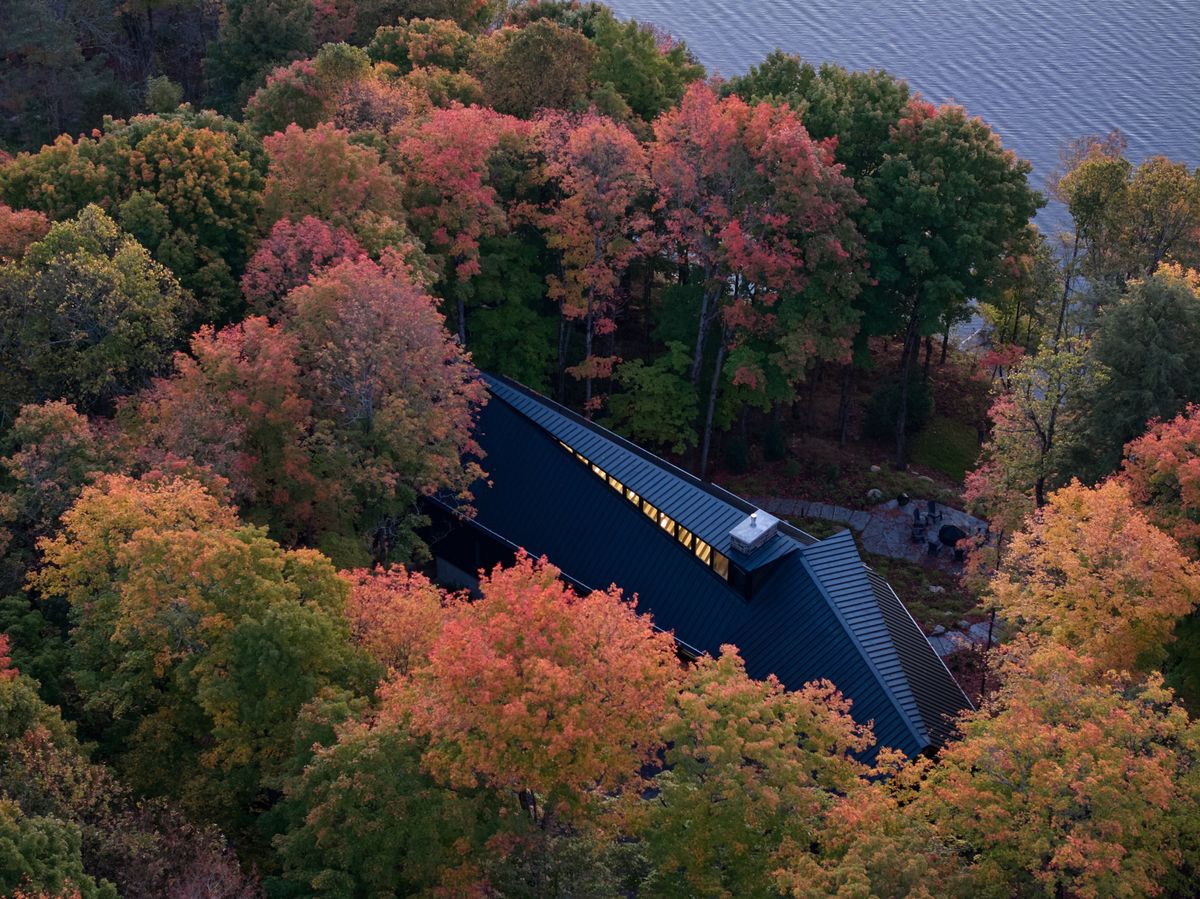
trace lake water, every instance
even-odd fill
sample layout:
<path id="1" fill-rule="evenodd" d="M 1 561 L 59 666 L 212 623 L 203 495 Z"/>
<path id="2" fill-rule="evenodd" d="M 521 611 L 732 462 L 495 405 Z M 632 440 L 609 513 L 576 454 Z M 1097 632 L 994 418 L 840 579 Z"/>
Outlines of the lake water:
<path id="1" fill-rule="evenodd" d="M 1059 148 L 1068 138 L 1120 128 L 1127 136 L 1132 160 L 1159 153 L 1194 166 L 1200 163 L 1200 0 L 842 0 L 820 3 L 794 0 L 607 0 L 618 14 L 654 24 L 685 40 L 709 70 L 728 76 L 742 73 L 777 46 L 816 63 L 830 61 L 855 69 L 882 68 L 905 79 L 931 101 L 956 101 L 991 124 L 1008 147 L 1033 163 L 1035 186 L 1057 167 Z M 1044 228 L 1061 223 L 1064 211 L 1050 208 L 1038 217 Z"/>

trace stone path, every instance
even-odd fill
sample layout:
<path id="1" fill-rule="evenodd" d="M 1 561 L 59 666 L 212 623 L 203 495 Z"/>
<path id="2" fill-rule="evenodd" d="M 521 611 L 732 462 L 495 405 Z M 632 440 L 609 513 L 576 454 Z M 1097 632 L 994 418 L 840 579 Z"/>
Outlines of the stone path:
<path id="1" fill-rule="evenodd" d="M 752 498 L 749 500 L 763 510 L 779 517 L 807 517 L 833 521 L 847 525 L 860 532 L 867 527 L 871 516 L 869 512 L 851 509 L 831 504 L 784 498 Z"/>

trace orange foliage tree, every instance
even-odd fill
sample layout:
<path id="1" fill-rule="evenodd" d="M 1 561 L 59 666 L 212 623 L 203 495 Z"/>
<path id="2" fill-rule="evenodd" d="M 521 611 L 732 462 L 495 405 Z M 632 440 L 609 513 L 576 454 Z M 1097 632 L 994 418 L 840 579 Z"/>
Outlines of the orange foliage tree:
<path id="1" fill-rule="evenodd" d="M 292 124 L 284 131 L 268 136 L 263 142 L 270 160 L 263 202 L 264 222 L 270 225 L 285 217 L 296 223 L 311 215 L 333 226 L 347 228 L 368 252 L 378 253 L 387 247 L 396 247 L 403 256 L 415 258 L 420 255 L 400 214 L 400 182 L 374 149 L 351 142 L 350 133 L 329 123 L 321 123 L 309 131 Z"/>
<path id="2" fill-rule="evenodd" d="M 404 202 L 413 227 L 438 266 L 443 295 L 456 301 L 459 342 L 467 344 L 466 307 L 472 292 L 472 281 L 480 272 L 480 241 L 506 232 L 510 222 L 496 187 L 491 183 L 489 163 L 503 143 L 522 142 L 530 132 L 529 124 L 481 107 L 456 107 L 435 110 L 428 119 L 396 131 L 392 155 L 404 181 Z"/>
<path id="3" fill-rule="evenodd" d="M 278 538 L 294 543 L 314 527 L 319 502 L 337 487 L 323 484 L 317 478 L 310 437 L 313 424 L 310 401 L 305 397 L 296 360 L 297 338 L 263 318 L 253 317 L 217 332 L 205 325 L 191 340 L 191 355 L 177 353 L 173 377 L 160 379 L 128 406 L 126 439 L 136 443 L 135 456 L 154 467 L 175 456 L 209 469 L 227 480 L 232 497 L 251 519 L 269 524 Z"/>
<path id="4" fill-rule="evenodd" d="M 1000 613 L 1022 624 L 1027 631 L 1044 634 L 1091 657 L 1100 669 L 1130 670 L 1161 659 L 1176 621 L 1191 611 L 1200 599 L 1200 568 L 1185 557 L 1174 540 L 1153 526 L 1131 500 L 1126 487 L 1112 480 L 1090 489 L 1075 481 L 1050 495 L 1046 505 L 1029 519 L 1024 530 L 1014 535 L 1006 557 L 990 588 Z"/>
<path id="5" fill-rule="evenodd" d="M 19 258 L 28 246 L 44 237 L 50 226 L 49 220 L 43 213 L 33 210 L 15 210 L 0 202 L 0 263 L 11 261 Z"/>
<path id="6" fill-rule="evenodd" d="M 358 569 L 341 573 L 351 587 L 347 608 L 353 639 L 390 670 L 405 676 L 427 661 L 429 650 L 439 635 L 446 616 L 446 599 L 441 590 L 422 574 L 408 571 L 400 565 L 386 569 Z"/>
<path id="7" fill-rule="evenodd" d="M 550 296 L 558 301 L 563 319 L 584 319 L 585 359 L 570 373 L 585 381 L 585 405 L 591 409 L 593 377 L 608 378 L 618 358 L 594 354 L 594 336 L 612 333 L 616 326 L 613 318 L 621 279 L 633 259 L 641 252 L 638 239 L 650 220 L 638 205 L 651 186 L 646 153 L 630 129 L 594 112 L 573 121 L 561 116 L 549 116 L 539 124 L 539 141 L 547 158 L 546 173 L 557 190 L 557 198 L 540 220 L 547 233 L 547 244 L 561 253 L 563 275 L 549 277 Z"/>
<path id="8" fill-rule="evenodd" d="M 395 680 L 384 690 L 384 718 L 407 720 L 414 733 L 429 739 L 422 762 L 433 775 L 461 789 L 481 785 L 516 793 L 529 816 L 537 821 L 556 811 L 588 809 L 607 792 L 636 779 L 639 766 L 651 760 L 661 747 L 655 730 L 666 710 L 669 688 L 679 674 L 672 637 L 659 631 L 613 588 L 580 596 L 559 580 L 559 569 L 521 554 L 511 568 L 498 567 L 480 581 L 481 600 L 456 605 L 429 651 L 429 663 L 409 677 Z"/>
<path id="9" fill-rule="evenodd" d="M 1124 463 L 1120 477 L 1134 501 L 1145 508 L 1151 520 L 1178 540 L 1192 558 L 1200 557 L 1200 406 L 1193 404 L 1172 420 L 1152 422 L 1146 434 L 1126 445 Z"/>
<path id="10" fill-rule="evenodd" d="M 353 514 L 372 536 L 373 556 L 381 564 L 398 547 L 406 557 L 416 539 L 412 530 L 417 521 L 415 496 L 448 489 L 468 499 L 470 485 L 483 473 L 476 462 L 463 463 L 463 456 L 483 457 L 472 435 L 475 413 L 486 400 L 486 392 L 463 348 L 452 340 L 430 296 L 408 279 L 402 267 L 380 265 L 362 257 L 328 269 L 288 295 L 285 327 L 298 337 L 302 381 L 316 418 L 331 423 L 330 465 L 348 485 L 356 502 Z"/>
<path id="11" fill-rule="evenodd" d="M 1191 892 L 1200 861 L 1200 777 L 1200 731 L 1155 675 L 1136 688 L 1112 675 L 1091 682 L 1080 674 L 1094 667 L 1093 660 L 1058 646 L 1010 663 L 1004 686 L 989 705 L 963 722 L 963 738 L 946 748 L 904 815 L 930 823 L 942 835 L 942 845 L 956 847 L 965 895 L 1051 895 L 1084 897 L 1185 894 Z"/>
<path id="12" fill-rule="evenodd" d="M 266 137 L 263 142 L 270 161 L 264 197 L 264 214 L 267 221 L 272 223 L 283 217 L 298 221 L 307 214 L 335 225 L 352 227 L 359 215 L 367 211 L 386 213 L 398 207 L 397 181 L 373 148 L 351 144 L 349 133 L 322 122 L 309 131 L 292 124 L 283 131 Z"/>
<path id="13" fill-rule="evenodd" d="M 348 229 L 331 225 L 313 216 L 305 216 L 297 222 L 282 218 L 273 225 L 269 234 L 262 240 L 248 264 L 241 282 L 242 292 L 252 310 L 257 314 L 265 315 L 274 320 L 280 316 L 283 297 L 291 290 L 303 284 L 313 275 L 345 259 L 354 259 L 366 252 Z"/>
<path id="14" fill-rule="evenodd" d="M 823 358 L 847 359 L 858 316 L 851 302 L 860 284 L 856 259 L 862 252 L 862 240 L 848 216 L 862 202 L 833 158 L 833 143 L 813 141 L 794 112 L 763 103 L 752 107 L 737 97 L 718 98 L 711 86 L 697 81 L 688 88 L 680 105 L 657 118 L 650 165 L 657 193 L 656 208 L 664 220 L 664 246 L 698 271 L 696 340 L 690 373 L 691 384 L 698 385 L 710 333 L 717 327 L 719 336 L 701 439 L 700 474 L 704 475 L 720 386 L 727 377 L 749 394 L 766 393 L 770 381 L 791 385 L 803 379 L 809 362 Z M 726 359 L 732 349 L 733 370 L 726 372 Z"/>
<path id="15" fill-rule="evenodd" d="M 312 550 L 285 551 L 257 528 L 240 524 L 232 510 L 195 482 L 174 478 L 145 481 L 110 475 L 87 488 L 63 518 L 62 532 L 40 543 L 45 563 L 29 582 L 42 598 L 65 600 L 71 609 L 70 671 L 84 721 L 104 736 L 103 750 L 139 791 L 177 796 L 187 808 L 243 833 L 259 794 L 281 775 L 292 748 L 291 735 L 298 711 L 325 687 L 364 689 L 379 670 L 352 647 L 344 605 L 349 590 L 326 558 Z"/>

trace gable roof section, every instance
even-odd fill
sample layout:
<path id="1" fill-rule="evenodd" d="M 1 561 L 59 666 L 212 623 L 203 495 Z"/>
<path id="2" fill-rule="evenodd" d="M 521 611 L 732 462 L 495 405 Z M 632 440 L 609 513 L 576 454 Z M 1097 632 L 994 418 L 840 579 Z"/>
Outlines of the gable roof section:
<path id="1" fill-rule="evenodd" d="M 483 375 L 492 396 L 502 400 L 555 438 L 583 455 L 722 553 L 735 560 L 746 569 L 753 569 L 774 561 L 795 548 L 796 543 L 779 534 L 757 551 L 751 560 L 732 549 L 729 532 L 756 508 L 739 497 L 696 478 L 689 473 L 653 455 L 622 437 L 604 429 L 526 388 L 507 379 Z"/>
<path id="2" fill-rule="evenodd" d="M 728 531 L 756 507 L 702 481 L 520 386 L 485 375 L 493 399 L 481 413 L 476 436 L 486 453 L 487 479 L 473 486 L 476 523 L 536 555 L 545 555 L 575 583 L 598 589 L 613 583 L 638 597 L 639 607 L 686 645 L 715 655 L 725 642 L 738 646 L 752 677 L 776 676 L 793 689 L 811 680 L 829 679 L 852 701 L 855 720 L 873 722 L 877 743 L 915 754 L 949 734 L 943 714 L 969 708 L 968 702 L 890 587 L 862 563 L 848 531 L 822 542 L 787 524 L 753 560 L 775 562 L 750 602 L 558 443 L 578 450 L 743 567 L 741 556 L 729 550 Z"/>
<path id="3" fill-rule="evenodd" d="M 954 732 L 954 720 L 963 710 L 972 707 L 942 661 L 932 650 L 929 643 L 890 584 L 874 570 L 867 569 L 873 592 L 911 689 L 927 734 L 932 743 L 942 745 Z M 947 679 L 954 685 L 954 691 L 947 688 Z"/>
<path id="4" fill-rule="evenodd" d="M 900 659 L 892 634 L 885 621 L 868 570 L 862 561 L 850 531 L 843 530 L 831 537 L 805 549 L 804 556 L 825 597 L 845 624 L 859 648 L 871 663 L 877 675 L 894 700 L 902 709 L 906 719 L 914 729 L 914 738 L 930 742 L 919 707 Z"/>

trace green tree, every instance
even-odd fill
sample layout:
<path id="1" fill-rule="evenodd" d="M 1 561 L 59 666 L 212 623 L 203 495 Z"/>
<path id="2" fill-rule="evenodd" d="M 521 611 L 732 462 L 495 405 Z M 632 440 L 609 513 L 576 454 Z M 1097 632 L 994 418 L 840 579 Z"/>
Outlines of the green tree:
<path id="1" fill-rule="evenodd" d="M 42 544 L 44 565 L 30 580 L 41 596 L 65 600 L 71 607 L 72 678 L 82 703 L 83 719 L 132 786 L 148 793 L 175 796 L 189 809 L 245 835 L 253 809 L 270 800 L 264 790 L 277 785 L 291 748 L 291 731 L 299 709 L 326 686 L 366 688 L 379 670 L 351 646 L 344 606 L 349 588 L 323 556 L 310 550 L 285 551 L 258 529 L 240 524 L 231 510 L 195 482 L 172 479 L 141 481 L 112 475 L 86 490 L 63 518 L 63 532 Z"/>
<path id="2" fill-rule="evenodd" d="M 63 399 L 83 409 L 103 408 L 117 397 L 140 386 L 169 362 L 171 352 L 182 342 L 195 305 L 166 267 L 153 261 L 148 252 L 96 206 L 88 206 L 73 220 L 56 224 L 42 240 L 29 247 L 21 261 L 0 269 L 0 314 L 9 324 L 0 346 L 0 421 L 10 421 L 21 403 Z"/>
<path id="3" fill-rule="evenodd" d="M 1064 279 L 1058 331 L 1065 329 L 1070 299 L 1075 293 L 1087 293 L 1086 309 L 1093 318 L 1100 307 L 1118 298 L 1129 280 L 1150 277 L 1163 261 L 1195 266 L 1198 262 L 1196 233 L 1200 225 L 1200 179 L 1185 166 L 1158 155 L 1148 158 L 1136 167 L 1125 157 L 1125 136 L 1115 132 L 1103 138 L 1089 137 L 1072 142 L 1065 153 L 1065 171 L 1052 182 L 1055 194 L 1069 206 L 1074 228 L 1065 238 Z M 1089 328 L 1093 321 L 1086 319 L 1077 324 Z"/>
<path id="4" fill-rule="evenodd" d="M 548 390 L 550 373 L 555 363 L 556 322 L 552 303 L 547 298 L 545 271 L 548 254 L 543 251 L 541 235 L 523 230 L 518 233 L 481 238 L 479 246 L 480 272 L 472 279 L 473 301 L 470 313 L 472 331 L 470 347 L 473 361 L 481 370 L 509 376 L 535 389 Z"/>
<path id="5" fill-rule="evenodd" d="M 251 96 L 245 108 L 245 118 L 249 127 L 258 135 L 269 135 L 295 124 L 308 129 L 337 116 L 341 96 L 350 86 L 373 80 L 370 58 L 364 50 L 342 43 L 325 43 L 312 59 L 299 60 L 272 70 L 265 83 Z"/>
<path id="6" fill-rule="evenodd" d="M 5 61 L 0 80 L 0 141 L 34 147 L 64 132 L 77 133 L 98 123 L 103 114 L 130 112 L 130 96 L 114 77 L 115 58 L 122 48 L 120 22 L 109 0 L 67 0 L 58 4 L 40 0 L 12 0 L 0 6 L 0 57 Z"/>
<path id="7" fill-rule="evenodd" d="M 597 50 L 591 74 L 592 81 L 597 85 L 611 87 L 635 115 L 648 122 L 679 102 L 689 83 L 704 78 L 705 70 L 683 42 L 674 40 L 632 20 L 620 21 L 604 7 L 595 17 L 591 32 L 585 31 Z"/>
<path id="8" fill-rule="evenodd" d="M 656 870 L 648 885 L 651 896 L 730 896 L 767 897 L 776 895 L 774 872 L 794 854 L 804 855 L 822 835 L 825 816 L 841 796 L 858 790 L 867 768 L 852 757 L 872 745 L 870 729 L 856 724 L 848 713 L 849 703 L 827 682 L 809 684 L 789 692 L 773 677 L 760 681 L 749 678 L 734 646 L 723 646 L 720 658 L 702 657 L 688 671 L 660 730 L 666 746 L 664 770 L 653 779 L 659 795 L 645 802 L 642 835 Z"/>
<path id="9" fill-rule="evenodd" d="M 500 0 L 357 0 L 356 34 L 357 42 L 365 44 L 379 27 L 395 24 L 398 19 L 425 19 L 450 21 L 467 30 L 476 33 L 496 20 L 498 11 L 506 5 Z"/>
<path id="10" fill-rule="evenodd" d="M 905 116 L 892 130 L 883 161 L 860 185 L 867 202 L 863 223 L 874 280 L 870 302 L 886 313 L 903 337 L 900 371 L 901 394 L 895 431 L 895 463 L 900 469 L 907 465 L 906 414 L 908 387 L 922 337 L 942 332 L 972 299 L 988 301 L 1005 285 L 1004 259 L 1024 233 L 1029 219 L 1044 201 L 1028 185 L 1029 164 L 1002 148 L 996 135 L 978 118 L 969 118 L 961 107 L 934 105 L 911 99 Z"/>
<path id="11" fill-rule="evenodd" d="M 282 864 L 285 896 L 414 895 L 454 880 L 455 869 L 482 855 L 483 842 L 500 828 L 499 799 L 485 791 L 452 790 L 436 782 L 422 769 L 420 743 L 401 725 L 352 723 L 339 729 L 336 741 L 318 750 L 310 763 L 286 787 L 286 801 L 292 820 L 285 833 L 275 840 Z"/>
<path id="12" fill-rule="evenodd" d="M 81 855 L 81 838 L 78 826 L 49 816 L 28 816 L 11 800 L 0 799 L 0 883 L 0 891 L 7 895 L 77 896 L 81 899 L 117 899 L 118 895 L 112 884 L 102 881 L 99 885 L 85 871 Z"/>
<path id="13" fill-rule="evenodd" d="M 233 113 L 241 109 L 274 67 L 311 56 L 317 44 L 313 29 L 314 6 L 311 0 L 227 0 L 217 40 L 209 49 L 204 68 L 208 86 L 208 99 L 222 112 Z"/>
<path id="14" fill-rule="evenodd" d="M 39 885 L 38 869 L 51 878 L 68 875 L 83 895 L 114 895 L 108 881 L 127 899 L 191 895 L 198 889 L 213 899 L 250 899 L 254 885 L 241 872 L 217 829 L 188 823 L 176 808 L 158 800 L 139 800 L 103 766 L 93 763 L 57 710 L 41 700 L 35 682 L 5 666 L 4 637 L 0 637 L 0 805 L 5 806 L 2 845 L 11 852 L 0 851 L 0 889 L 12 886 L 13 865 L 20 866 L 21 844 L 32 834 L 35 858 L 26 858 L 32 879 L 21 885 L 27 890 Z M 79 876 L 80 863 L 89 876 Z"/>
<path id="15" fill-rule="evenodd" d="M 147 112 L 152 114 L 159 113 L 169 113 L 175 111 L 183 100 L 183 87 L 164 75 L 146 79 L 144 103 Z"/>
<path id="16" fill-rule="evenodd" d="M 967 498 L 1002 531 L 1013 531 L 1028 513 L 1044 505 L 1048 492 L 1065 483 L 1072 474 L 1072 455 L 1085 435 L 1084 398 L 1090 386 L 1105 382 L 1109 373 L 1088 358 L 1088 343 L 1082 339 L 1069 337 L 1056 346 L 1049 345 L 1017 363 L 997 381 L 997 393 L 989 413 L 993 429 L 982 451 L 980 465 L 967 476 Z"/>
<path id="17" fill-rule="evenodd" d="M 667 448 L 678 455 L 697 444 L 698 437 L 695 427 L 698 415 L 698 395 L 687 376 L 691 361 L 687 346 L 677 340 L 667 343 L 666 351 L 651 362 L 635 359 L 618 364 L 613 376 L 622 390 L 609 397 L 610 424 L 614 429 L 641 444 Z"/>
<path id="18" fill-rule="evenodd" d="M 1169 419 L 1183 410 L 1188 402 L 1200 397 L 1200 275 L 1166 264 L 1149 277 L 1131 282 L 1124 297 L 1104 310 L 1094 340 L 1094 358 L 1111 372 L 1111 377 L 1096 386 L 1087 399 L 1089 443 L 1087 454 L 1080 459 L 1080 470 L 1096 478 L 1112 473 L 1120 464 L 1124 445 L 1144 432 L 1150 419 Z"/>
<path id="19" fill-rule="evenodd" d="M 237 283 L 255 233 L 266 163 L 261 145 L 243 126 L 209 111 L 195 112 L 186 106 L 171 114 L 138 116 L 126 121 L 105 118 L 101 132 L 74 140 L 64 135 L 35 154 L 22 154 L 0 170 L 0 195 L 13 206 L 41 210 L 56 219 L 71 218 L 89 204 L 99 204 L 204 302 L 202 320 L 211 320 L 238 303 Z"/>
<path id="20" fill-rule="evenodd" d="M 372 61 L 390 63 L 400 75 L 410 73 L 414 68 L 433 66 L 456 72 L 465 67 L 475 44 L 475 38 L 452 21 L 426 18 L 409 20 L 401 19 L 397 24 L 381 26 L 376 32 L 367 49 Z"/>
<path id="21" fill-rule="evenodd" d="M 523 28 L 504 27 L 478 40 L 469 67 L 482 84 L 488 104 L 499 112 L 529 119 L 539 109 L 571 109 L 581 104 L 589 90 L 591 67 L 597 49 L 581 34 L 546 20 L 538 20 Z"/>

